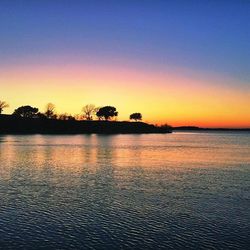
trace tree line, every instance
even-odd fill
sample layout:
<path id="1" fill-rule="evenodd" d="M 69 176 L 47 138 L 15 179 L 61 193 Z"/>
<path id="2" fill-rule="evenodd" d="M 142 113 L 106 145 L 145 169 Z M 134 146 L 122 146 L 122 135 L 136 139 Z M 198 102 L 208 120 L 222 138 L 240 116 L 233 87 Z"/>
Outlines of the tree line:
<path id="1" fill-rule="evenodd" d="M 28 118 L 52 119 L 65 120 L 86 120 L 91 121 L 96 117 L 97 120 L 103 120 L 108 121 L 118 116 L 118 112 L 115 107 L 111 106 L 96 107 L 94 104 L 89 104 L 85 105 L 82 109 L 82 114 L 74 116 L 66 113 L 58 114 L 57 115 L 55 105 L 51 103 L 48 103 L 45 108 L 45 112 L 39 112 L 38 108 L 27 105 L 19 107 L 11 114 L 14 116 Z M 142 114 L 138 112 L 130 114 L 129 119 L 131 120 L 138 121 L 142 121 Z M 4 109 L 9 107 L 8 103 L 4 101 L 0 101 L 0 113 L 1 115 Z"/>

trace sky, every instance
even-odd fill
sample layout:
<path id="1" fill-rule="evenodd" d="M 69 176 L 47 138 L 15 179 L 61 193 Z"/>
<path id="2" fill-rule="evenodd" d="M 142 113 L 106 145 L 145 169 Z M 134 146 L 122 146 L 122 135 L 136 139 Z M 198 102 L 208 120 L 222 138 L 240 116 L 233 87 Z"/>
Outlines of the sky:
<path id="1" fill-rule="evenodd" d="M 208 127 L 250 127 L 250 1 L 246 0 L 210 0 L 198 1 L 172 0 L 167 1 L 153 0 L 121 0 L 117 1 L 105 0 L 73 0 L 34 1 L 28 0 L 0 0 L 0 100 L 8 102 L 10 106 L 3 113 L 12 113 L 15 108 L 24 105 L 36 106 L 42 112 L 49 101 L 55 104 L 58 113 L 79 114 L 83 106 L 90 103 L 100 106 L 110 105 L 116 107 L 119 113 L 118 120 L 128 120 L 130 113 L 141 112 L 145 122 L 156 124 L 170 124 L 174 126 L 189 125 Z"/>

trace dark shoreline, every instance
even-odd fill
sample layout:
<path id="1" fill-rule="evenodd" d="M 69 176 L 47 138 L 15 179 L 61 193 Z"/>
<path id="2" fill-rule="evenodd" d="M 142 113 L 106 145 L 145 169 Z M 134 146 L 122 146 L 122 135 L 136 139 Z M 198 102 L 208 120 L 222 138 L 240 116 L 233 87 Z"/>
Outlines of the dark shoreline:
<path id="1" fill-rule="evenodd" d="M 92 121 L 62 120 L 50 119 L 28 118 L 18 117 L 10 115 L 0 115 L 0 134 L 138 134 L 161 133 L 172 133 L 171 128 L 167 127 L 159 127 L 149 124 L 142 122 L 108 121 Z"/>
<path id="2" fill-rule="evenodd" d="M 192 126 L 181 126 L 179 127 L 173 127 L 172 130 L 174 132 L 214 132 L 212 131 L 221 132 L 250 132 L 250 128 L 204 128 Z"/>

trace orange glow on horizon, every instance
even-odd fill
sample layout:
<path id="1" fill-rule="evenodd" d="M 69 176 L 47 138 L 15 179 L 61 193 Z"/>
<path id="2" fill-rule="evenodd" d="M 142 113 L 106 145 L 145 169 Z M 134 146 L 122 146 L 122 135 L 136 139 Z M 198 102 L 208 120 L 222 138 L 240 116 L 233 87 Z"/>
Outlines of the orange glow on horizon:
<path id="1" fill-rule="evenodd" d="M 155 124 L 163 124 L 167 123 L 173 126 L 191 125 L 205 127 L 250 127 L 250 112 L 247 110 L 250 105 L 250 91 L 247 89 L 238 89 L 229 84 L 232 79 L 225 79 L 204 74 L 198 77 L 173 71 L 165 72 L 146 71 L 109 65 L 102 67 L 95 65 L 46 66 L 42 65 L 36 66 L 23 66 L 1 69 L 1 75 L 0 82 L 2 94 L 0 99 L 6 101 L 10 104 L 10 108 L 6 109 L 4 113 L 12 113 L 15 108 L 24 105 L 30 105 L 38 107 L 40 111 L 44 111 L 46 103 L 51 102 L 55 104 L 59 114 L 65 112 L 73 114 L 79 114 L 83 106 L 87 104 L 92 103 L 97 106 L 112 105 L 116 107 L 119 113 L 118 120 L 128 120 L 129 115 L 134 112 L 141 112 L 143 116 L 143 121 Z M 224 84 L 217 84 L 218 81 Z"/>

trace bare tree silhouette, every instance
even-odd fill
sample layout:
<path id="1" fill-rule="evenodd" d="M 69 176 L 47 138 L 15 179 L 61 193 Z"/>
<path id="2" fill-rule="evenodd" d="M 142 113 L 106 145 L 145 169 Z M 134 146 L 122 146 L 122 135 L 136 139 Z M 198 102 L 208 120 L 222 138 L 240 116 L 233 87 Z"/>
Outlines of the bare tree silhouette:
<path id="1" fill-rule="evenodd" d="M 45 108 L 45 113 L 44 113 L 47 118 L 52 119 L 56 119 L 55 109 L 55 105 L 51 103 L 48 103 Z"/>
<path id="2" fill-rule="evenodd" d="M 95 115 L 95 114 L 98 110 L 97 106 L 96 108 L 94 104 L 88 104 L 86 105 L 82 108 L 83 115 L 86 120 L 91 120 L 93 119 L 93 115 Z"/>
<path id="3" fill-rule="evenodd" d="M 2 114 L 4 108 L 8 108 L 10 106 L 4 101 L 0 101 L 0 114 Z"/>

